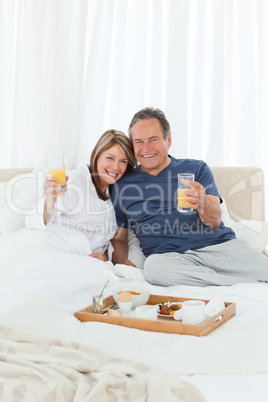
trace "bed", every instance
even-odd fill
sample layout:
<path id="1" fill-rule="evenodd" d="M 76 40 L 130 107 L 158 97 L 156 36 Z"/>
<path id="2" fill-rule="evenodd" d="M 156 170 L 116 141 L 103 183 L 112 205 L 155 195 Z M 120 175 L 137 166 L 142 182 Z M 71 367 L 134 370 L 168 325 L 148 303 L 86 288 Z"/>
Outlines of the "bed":
<path id="1" fill-rule="evenodd" d="M 23 395 L 27 396 L 27 401 L 48 400 L 122 401 L 133 400 L 159 401 L 168 400 L 221 402 L 230 401 L 237 402 L 268 401 L 267 383 L 268 379 L 268 284 L 240 284 L 232 286 L 208 287 L 173 286 L 168 288 L 153 286 L 145 282 L 142 273 L 143 257 L 136 238 L 130 232 L 129 239 L 129 257 L 140 269 L 96 261 L 92 264 L 87 257 L 73 251 L 72 256 L 53 254 L 52 244 L 44 244 L 40 234 L 39 246 L 26 255 L 22 244 L 17 244 L 23 232 L 24 242 L 31 242 L 33 234 L 23 228 L 24 211 L 31 205 L 42 188 L 35 183 L 37 175 L 45 176 L 45 170 L 37 172 L 30 169 L 0 169 L 0 229 L 4 234 L 0 238 L 12 238 L 10 250 L 4 250 L 10 260 L 10 270 L 1 265 L 0 276 L 0 311 L 1 359 L 5 364 L 0 365 L 2 400 L 23 400 Z M 94 292 L 105 283 L 103 271 L 112 269 L 120 278 L 120 284 L 135 284 L 149 287 L 152 294 L 208 299 L 219 297 L 224 301 L 236 303 L 237 313 L 232 319 L 205 337 L 148 332 L 96 322 L 81 323 L 73 316 L 74 312 L 90 304 Z M 222 206 L 222 220 L 235 230 L 237 237 L 246 240 L 252 247 L 265 254 L 268 241 L 268 228 L 265 219 L 265 205 L 263 171 L 258 168 L 213 167 L 212 170 L 220 193 L 225 201 Z M 115 284 L 109 284 L 105 291 L 105 296 L 110 295 Z M 47 259 L 37 260 L 41 250 L 47 254 Z M 11 211 L 7 205 L 12 199 L 14 203 Z M 24 263 L 20 263 L 22 255 Z"/>

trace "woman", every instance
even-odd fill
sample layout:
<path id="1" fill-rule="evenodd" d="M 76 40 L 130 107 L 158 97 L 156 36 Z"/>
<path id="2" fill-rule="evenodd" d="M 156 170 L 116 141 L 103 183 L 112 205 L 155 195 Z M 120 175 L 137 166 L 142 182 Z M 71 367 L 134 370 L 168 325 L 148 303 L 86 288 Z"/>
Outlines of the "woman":
<path id="1" fill-rule="evenodd" d="M 128 170 L 135 168 L 136 162 L 131 144 L 126 135 L 119 131 L 113 130 L 108 130 L 100 138 L 92 152 L 89 166 L 83 163 L 70 172 L 70 177 L 66 176 L 68 183 L 66 192 L 60 192 L 60 185 L 55 178 L 49 176 L 44 185 L 44 198 L 40 200 L 29 210 L 25 220 L 26 227 L 30 229 L 38 229 L 43 230 L 49 228 L 49 233 L 54 236 L 59 235 L 57 239 L 60 246 L 70 244 L 70 251 L 86 254 L 92 257 L 105 261 L 111 260 L 113 248 L 110 242 L 116 231 L 116 222 L 114 210 L 109 195 L 110 187 Z"/>
<path id="2" fill-rule="evenodd" d="M 116 231 L 116 222 L 114 210 L 109 195 L 109 189 L 124 173 L 128 169 L 134 168 L 136 163 L 130 141 L 123 133 L 113 130 L 106 131 L 97 143 L 92 153 L 89 166 L 85 163 L 70 171 L 66 193 L 53 193 L 59 185 L 50 177 L 46 179 L 43 189 L 44 194 L 27 213 L 25 220 L 26 227 L 16 231 L 0 236 L 0 306 L 5 303 L 8 307 L 12 300 L 24 297 L 40 297 L 54 304 L 59 308 L 72 313 L 90 304 L 92 295 L 104 286 L 107 279 L 103 273 L 107 270 L 113 271 L 113 265 L 110 260 L 113 249 L 110 242 Z M 44 310 L 41 314 L 47 314 Z"/>

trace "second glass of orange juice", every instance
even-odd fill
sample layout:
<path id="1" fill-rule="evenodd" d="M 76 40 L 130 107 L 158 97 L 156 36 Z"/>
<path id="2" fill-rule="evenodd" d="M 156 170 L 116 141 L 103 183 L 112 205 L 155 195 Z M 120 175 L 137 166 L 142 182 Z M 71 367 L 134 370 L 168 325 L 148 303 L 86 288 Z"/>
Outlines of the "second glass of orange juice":
<path id="1" fill-rule="evenodd" d="M 182 179 L 190 181 L 194 181 L 195 177 L 195 175 L 191 173 L 182 173 L 178 174 L 178 211 L 184 213 L 188 213 L 193 211 L 193 208 L 190 208 L 187 204 L 188 200 L 185 198 L 184 191 L 187 190 L 194 190 L 187 185 L 186 185 L 181 182 Z"/>
<path id="2" fill-rule="evenodd" d="M 61 156 L 53 157 L 49 157 L 48 160 L 49 174 L 55 178 L 57 182 L 61 184 L 61 188 L 58 192 L 67 190 L 66 179 L 65 169 L 64 162 L 64 158 L 62 154 Z"/>

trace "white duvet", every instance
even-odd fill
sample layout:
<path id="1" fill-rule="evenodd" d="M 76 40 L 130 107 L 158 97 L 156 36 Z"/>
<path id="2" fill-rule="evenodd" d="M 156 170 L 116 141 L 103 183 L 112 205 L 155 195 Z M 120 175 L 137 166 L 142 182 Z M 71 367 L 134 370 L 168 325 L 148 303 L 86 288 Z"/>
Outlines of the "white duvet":
<path id="1" fill-rule="evenodd" d="M 66 235 L 64 231 L 60 232 L 54 230 L 52 225 L 43 231 L 23 229 L 0 237 L 0 303 L 8 302 L 15 297 L 29 296 L 30 295 L 43 297 L 65 311 L 72 312 L 90 303 L 92 294 L 103 286 L 106 280 L 103 271 L 113 268 L 111 261 L 106 263 L 86 255 L 88 244 L 87 236 L 81 235 Z"/>

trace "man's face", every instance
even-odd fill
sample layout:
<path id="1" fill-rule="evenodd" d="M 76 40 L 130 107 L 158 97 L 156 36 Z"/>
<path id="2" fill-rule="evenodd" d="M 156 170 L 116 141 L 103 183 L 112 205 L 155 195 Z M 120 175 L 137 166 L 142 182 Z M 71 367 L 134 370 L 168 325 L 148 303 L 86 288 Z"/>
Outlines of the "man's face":
<path id="1" fill-rule="evenodd" d="M 168 150 L 171 144 L 171 135 L 165 140 L 163 134 L 160 122 L 155 118 L 138 121 L 134 124 L 132 128 L 131 133 L 134 149 L 135 156 L 137 160 L 142 166 L 142 171 L 152 175 L 157 175 L 161 171 L 169 164 L 170 160 L 168 156 Z"/>

